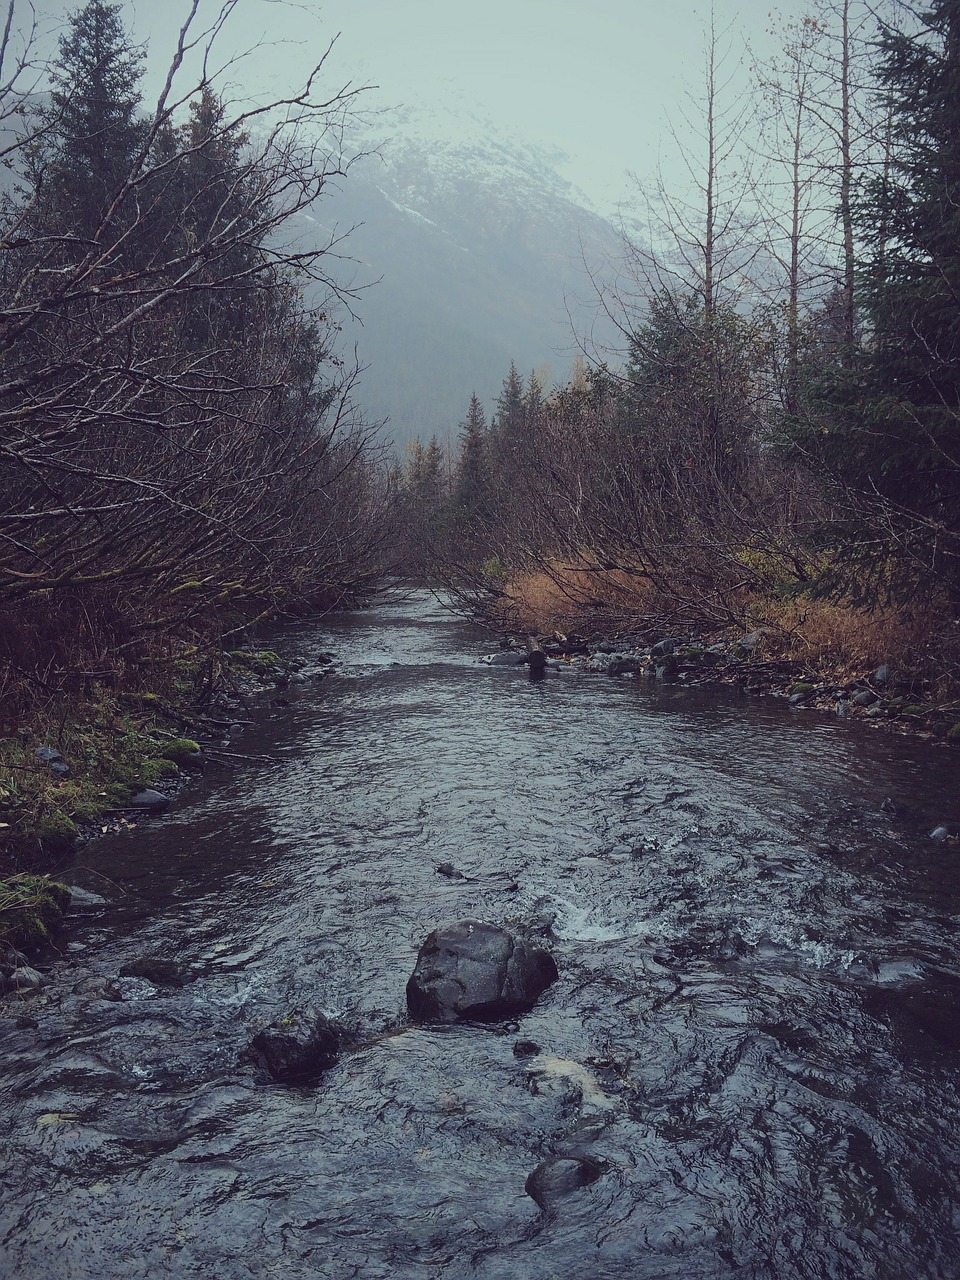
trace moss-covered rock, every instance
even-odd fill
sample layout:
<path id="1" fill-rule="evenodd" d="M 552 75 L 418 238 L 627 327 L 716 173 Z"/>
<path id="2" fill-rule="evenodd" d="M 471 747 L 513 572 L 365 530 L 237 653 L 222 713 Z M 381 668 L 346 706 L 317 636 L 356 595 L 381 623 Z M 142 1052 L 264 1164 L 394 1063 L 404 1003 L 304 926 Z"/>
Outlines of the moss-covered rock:
<path id="1" fill-rule="evenodd" d="M 174 761 L 163 758 L 150 758 L 143 761 L 139 770 L 139 784 L 146 786 L 150 786 L 164 779 L 174 776 L 178 772 L 177 765 Z"/>
<path id="2" fill-rule="evenodd" d="M 178 738 L 165 743 L 161 749 L 160 756 L 167 762 L 188 767 L 196 763 L 197 758 L 201 751 L 200 743 L 188 738 Z"/>
<path id="3" fill-rule="evenodd" d="M 78 835 L 78 828 L 72 818 L 60 808 L 47 811 L 41 816 L 37 825 L 37 834 L 45 852 L 56 854 L 64 852 L 71 848 Z"/>
<path id="4" fill-rule="evenodd" d="M 61 883 L 41 876 L 20 875 L 0 883 L 0 939 L 19 949 L 35 950 L 47 943 L 60 924 L 70 898 L 70 889 Z"/>

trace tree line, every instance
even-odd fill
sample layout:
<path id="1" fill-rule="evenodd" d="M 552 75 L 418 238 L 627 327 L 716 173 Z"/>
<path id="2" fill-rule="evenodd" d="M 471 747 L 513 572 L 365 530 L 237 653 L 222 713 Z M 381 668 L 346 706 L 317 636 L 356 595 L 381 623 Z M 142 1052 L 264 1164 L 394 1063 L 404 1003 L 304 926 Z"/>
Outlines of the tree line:
<path id="1" fill-rule="evenodd" d="M 131 43 L 119 3 L 89 0 L 72 14 L 52 58 L 41 58 L 33 30 L 19 28 L 32 11 L 9 0 L 0 47 L 0 154 L 4 167 L 0 245 L 0 693 L 15 716 L 31 693 L 40 700 L 93 674 L 117 675 L 159 644 L 212 635 L 264 615 L 302 610 L 360 596 L 380 575 L 390 534 L 382 469 L 354 401 L 357 367 L 338 348 L 337 309 L 347 298 L 335 275 L 340 234 L 319 243 L 304 236 L 305 213 L 351 165 L 342 138 L 360 91 L 349 86 L 328 90 L 327 48 L 306 84 L 277 101 L 244 107 L 229 103 L 217 89 L 230 67 L 212 74 L 218 42 L 236 2 L 228 0 L 209 27 L 201 23 L 199 0 L 189 4 L 157 103 L 148 110 L 143 103 L 144 51 Z"/>
<path id="2" fill-rule="evenodd" d="M 782 53 L 769 65 L 750 68 L 756 101 L 748 114 L 727 38 L 711 26 L 706 33 L 703 84 L 674 140 L 692 178 L 679 192 L 660 179 L 647 194 L 645 234 L 624 235 L 624 267 L 613 282 L 598 283 L 598 302 L 617 325 L 624 344 L 620 353 L 593 352 L 566 384 L 548 390 L 510 371 L 488 425 L 475 397 L 462 424 L 454 456 L 445 463 L 438 445 L 415 446 L 400 475 L 410 511 L 420 513 L 414 556 L 473 600 L 502 603 L 504 580 L 532 571 L 547 575 L 580 607 L 613 610 L 641 594 L 690 619 L 732 621 L 751 592 L 828 597 L 871 610 L 886 606 L 952 621 L 960 610 L 960 0 L 933 0 L 921 12 L 900 4 L 815 0 L 807 14 L 783 25 Z"/>

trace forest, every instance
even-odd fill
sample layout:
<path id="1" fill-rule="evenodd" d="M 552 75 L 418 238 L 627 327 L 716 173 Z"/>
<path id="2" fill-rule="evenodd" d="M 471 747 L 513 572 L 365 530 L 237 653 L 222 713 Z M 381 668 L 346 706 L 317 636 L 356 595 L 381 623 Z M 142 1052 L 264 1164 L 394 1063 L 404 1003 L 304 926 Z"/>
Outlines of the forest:
<path id="1" fill-rule="evenodd" d="M 756 100 L 749 108 L 731 94 L 740 55 L 723 32 L 707 29 L 703 79 L 671 141 L 692 174 L 688 191 L 676 192 L 660 181 L 648 192 L 648 237 L 624 236 L 624 264 L 614 285 L 598 285 L 598 305 L 615 321 L 623 343 L 620 353 L 587 352 L 566 384 L 551 388 L 511 367 L 490 416 L 475 395 L 468 403 L 452 456 L 436 441 L 414 443 L 398 474 L 414 563 L 456 591 L 467 605 L 516 630 L 600 632 L 666 621 L 707 631 L 732 625 L 765 627 L 770 648 L 823 665 L 854 666 L 893 660 L 917 673 L 928 695 L 955 700 L 960 669 L 956 632 L 960 602 L 960 140 L 960 4 L 937 0 L 925 10 L 827 0 L 781 26 L 781 52 L 774 63 L 751 68 Z"/>

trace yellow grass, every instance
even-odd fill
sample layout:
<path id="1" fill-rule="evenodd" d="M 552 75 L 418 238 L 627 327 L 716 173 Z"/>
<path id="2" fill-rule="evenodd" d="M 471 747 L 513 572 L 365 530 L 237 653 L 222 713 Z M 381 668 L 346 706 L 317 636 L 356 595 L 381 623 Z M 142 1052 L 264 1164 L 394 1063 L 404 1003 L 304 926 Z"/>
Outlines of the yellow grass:
<path id="1" fill-rule="evenodd" d="M 799 598 L 787 602 L 759 592 L 744 591 L 722 602 L 735 621 L 725 632 L 761 629 L 765 632 L 757 657 L 786 657 L 814 670 L 838 674 L 862 674 L 886 663 L 900 671 L 922 669 L 934 643 L 942 649 L 942 617 L 897 610 L 891 607 L 867 610 L 848 603 Z M 558 560 L 542 570 L 515 575 L 506 589 L 505 614 L 513 625 L 531 633 L 576 632 L 596 634 L 606 627 L 612 632 L 681 616 L 677 599 L 666 599 L 641 576 L 620 570 L 596 571 Z"/>
<path id="2" fill-rule="evenodd" d="M 541 634 L 587 629 L 595 630 L 603 625 L 658 612 L 655 592 L 643 577 L 623 570 L 594 571 L 577 565 L 556 561 L 546 568 L 517 575 L 506 587 L 505 607 L 522 631 Z"/>
<path id="3" fill-rule="evenodd" d="M 766 599 L 754 601 L 749 613 L 757 625 L 769 628 L 765 644 L 766 653 L 790 657 L 816 667 L 874 668 L 885 663 L 901 669 L 916 667 L 931 636 L 931 621 L 926 617 L 913 617 L 890 608 L 868 610 L 848 604 L 816 600 L 798 600 L 787 603 Z"/>

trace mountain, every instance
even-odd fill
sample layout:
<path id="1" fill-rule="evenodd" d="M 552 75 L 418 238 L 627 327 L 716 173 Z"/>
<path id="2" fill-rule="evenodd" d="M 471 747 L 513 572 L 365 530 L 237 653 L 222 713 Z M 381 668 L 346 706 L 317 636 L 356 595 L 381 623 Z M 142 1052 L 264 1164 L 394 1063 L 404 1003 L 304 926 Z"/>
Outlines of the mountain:
<path id="1" fill-rule="evenodd" d="M 392 118 L 393 136 L 351 168 L 340 189 L 318 207 L 318 217 L 343 229 L 354 225 L 344 250 L 354 261 L 354 284 L 378 281 L 362 291 L 356 305 L 360 325 L 346 325 L 345 341 L 356 342 L 366 367 L 359 399 L 369 417 L 389 419 L 384 434 L 401 446 L 415 436 L 454 439 L 473 391 L 488 407 L 498 393 L 512 360 L 525 378 L 533 369 L 548 373 L 547 382 L 565 377 L 577 353 L 577 338 L 597 329 L 598 304 L 584 262 L 595 268 L 619 255 L 619 233 L 557 170 L 563 159 L 521 140 L 503 137 L 474 117 L 439 118 L 409 111 Z"/>

